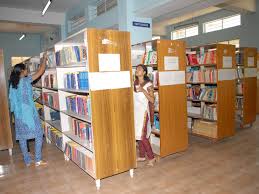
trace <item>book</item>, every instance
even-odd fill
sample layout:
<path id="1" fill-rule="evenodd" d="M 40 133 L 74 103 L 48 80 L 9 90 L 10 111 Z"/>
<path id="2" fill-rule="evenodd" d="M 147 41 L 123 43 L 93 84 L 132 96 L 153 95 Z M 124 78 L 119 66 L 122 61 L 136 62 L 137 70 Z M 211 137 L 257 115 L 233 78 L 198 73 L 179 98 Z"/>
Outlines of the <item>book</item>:
<path id="1" fill-rule="evenodd" d="M 205 64 L 216 64 L 216 59 L 217 57 L 215 49 L 214 51 L 201 52 L 197 54 L 191 53 L 187 54 L 188 64 L 190 66 L 195 66 Z"/>
<path id="2" fill-rule="evenodd" d="M 66 104 L 67 110 L 68 110 L 72 112 L 81 116 L 86 116 L 90 118 L 91 118 L 90 98 L 87 96 L 76 95 L 66 96 Z"/>
<path id="3" fill-rule="evenodd" d="M 214 105 L 209 105 L 205 104 L 203 107 L 202 116 L 204 119 L 207 119 L 216 121 L 217 119 L 217 107 Z"/>
<path id="4" fill-rule="evenodd" d="M 87 141 L 90 145 L 93 141 L 92 140 L 92 132 L 91 125 L 87 124 L 86 122 L 80 121 L 76 119 L 72 118 L 72 130 L 74 134 L 75 135 L 79 137 L 79 138 L 83 140 L 87 140 Z"/>
<path id="5" fill-rule="evenodd" d="M 77 72 L 73 73 L 66 73 L 64 77 L 64 82 L 65 88 L 69 89 L 73 89 L 88 90 L 89 88 L 88 72 Z"/>

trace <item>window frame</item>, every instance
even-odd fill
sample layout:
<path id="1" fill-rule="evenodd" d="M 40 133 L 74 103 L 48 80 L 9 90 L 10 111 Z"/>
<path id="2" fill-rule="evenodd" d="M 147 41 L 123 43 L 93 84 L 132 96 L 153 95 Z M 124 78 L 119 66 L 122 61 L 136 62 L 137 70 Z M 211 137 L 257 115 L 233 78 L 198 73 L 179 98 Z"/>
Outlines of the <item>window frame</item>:
<path id="1" fill-rule="evenodd" d="M 182 28 L 176 29 L 172 31 L 171 32 L 171 40 L 177 40 L 191 37 L 199 35 L 199 25 L 197 24 L 193 24 L 195 25 L 189 25 Z M 195 34 L 190 36 L 186 36 L 186 31 L 187 29 L 191 29 L 192 28 L 197 28 L 197 34 Z M 180 37 L 174 38 L 174 33 L 178 32 L 176 31 L 184 31 L 184 36 L 179 38 Z"/>

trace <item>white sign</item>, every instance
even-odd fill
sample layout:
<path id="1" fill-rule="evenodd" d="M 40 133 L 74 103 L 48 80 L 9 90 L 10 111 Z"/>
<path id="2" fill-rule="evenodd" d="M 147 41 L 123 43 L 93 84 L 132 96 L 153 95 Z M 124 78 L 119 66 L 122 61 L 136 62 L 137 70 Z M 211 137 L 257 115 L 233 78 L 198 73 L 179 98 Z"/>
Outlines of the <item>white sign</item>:
<path id="1" fill-rule="evenodd" d="M 98 54 L 99 66 L 99 71 L 102 72 L 121 71 L 120 70 L 120 54 Z"/>
<path id="2" fill-rule="evenodd" d="M 245 77 L 249 78 L 253 77 L 257 77 L 257 69 L 255 68 L 245 68 L 245 69 L 244 73 Z"/>
<path id="3" fill-rule="evenodd" d="M 219 81 L 230 80 L 235 80 L 236 78 L 236 73 L 235 69 L 219 69 L 218 72 L 218 79 Z"/>
<path id="4" fill-rule="evenodd" d="M 254 57 L 248 57 L 248 67 L 253 67 L 254 65 Z"/>
<path id="5" fill-rule="evenodd" d="M 159 72 L 159 78 L 160 86 L 172 85 L 185 84 L 185 71 L 165 71 L 163 72 Z"/>
<path id="6" fill-rule="evenodd" d="M 165 70 L 179 70 L 179 57 L 175 56 L 165 56 L 164 59 L 164 64 Z"/>
<path id="7" fill-rule="evenodd" d="M 232 57 L 230 56 L 223 56 L 223 68 L 232 68 Z"/>
<path id="8" fill-rule="evenodd" d="M 89 82 L 90 90 L 94 91 L 101 90 L 114 89 L 127 88 L 131 87 L 131 81 L 130 72 L 128 71 L 123 71 L 119 72 L 89 72 Z"/>

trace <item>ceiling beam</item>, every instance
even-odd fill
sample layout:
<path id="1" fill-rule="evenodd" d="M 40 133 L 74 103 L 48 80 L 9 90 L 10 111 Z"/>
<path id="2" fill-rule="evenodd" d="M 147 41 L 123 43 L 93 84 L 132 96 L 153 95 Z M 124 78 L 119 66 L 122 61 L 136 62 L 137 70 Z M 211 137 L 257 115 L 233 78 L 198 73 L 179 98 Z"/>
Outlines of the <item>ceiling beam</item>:
<path id="1" fill-rule="evenodd" d="M 10 8 L 4 7 L 0 7 L 0 20 L 3 21 L 21 22 L 26 23 L 48 24 L 59 25 L 63 25 L 65 22 L 65 13 L 63 13 L 47 12 L 42 18 L 41 13 L 41 11 L 36 11 L 24 9 Z"/>

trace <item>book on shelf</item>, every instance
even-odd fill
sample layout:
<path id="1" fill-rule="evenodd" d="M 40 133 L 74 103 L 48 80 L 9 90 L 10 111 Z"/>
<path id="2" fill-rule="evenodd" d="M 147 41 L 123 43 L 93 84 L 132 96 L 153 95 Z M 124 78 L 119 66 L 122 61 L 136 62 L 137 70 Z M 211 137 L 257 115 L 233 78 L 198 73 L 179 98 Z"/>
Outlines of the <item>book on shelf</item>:
<path id="1" fill-rule="evenodd" d="M 69 47 L 64 47 L 59 51 L 57 51 L 55 55 L 56 57 L 56 62 L 57 66 L 62 66 L 70 64 L 75 63 L 81 62 L 87 60 L 87 54 L 86 47 L 84 46 L 67 46 Z"/>
<path id="2" fill-rule="evenodd" d="M 53 121 L 60 121 L 60 113 L 59 112 L 52 109 L 50 109 L 50 119 Z"/>
<path id="3" fill-rule="evenodd" d="M 54 51 L 48 51 L 47 54 L 47 68 L 52 68 L 56 66 L 55 53 Z"/>
<path id="4" fill-rule="evenodd" d="M 217 119 L 217 109 L 216 105 L 206 105 L 206 103 L 203 107 L 202 116 L 204 119 L 212 120 L 216 121 Z"/>
<path id="5" fill-rule="evenodd" d="M 217 87 L 213 87 L 207 86 L 204 88 L 202 88 L 199 98 L 199 100 L 212 102 L 216 102 L 217 100 Z"/>
<path id="6" fill-rule="evenodd" d="M 155 100 L 154 105 L 154 111 L 157 112 L 159 111 L 159 95 L 157 91 L 155 92 L 154 93 Z"/>
<path id="7" fill-rule="evenodd" d="M 143 59 L 143 64 L 146 65 L 150 65 L 157 64 L 157 51 L 149 51 L 145 53 Z"/>
<path id="8" fill-rule="evenodd" d="M 48 138 L 52 143 L 56 143 L 55 144 L 59 149 L 63 150 L 63 140 L 62 133 L 59 131 L 55 129 L 51 126 L 48 126 L 46 131 L 45 136 L 46 134 Z"/>
<path id="9" fill-rule="evenodd" d="M 187 54 L 188 64 L 188 65 L 192 66 L 196 66 L 202 64 L 216 64 L 216 51 L 209 51 L 207 52 L 201 52 L 197 54 L 195 53 L 191 53 Z"/>
<path id="10" fill-rule="evenodd" d="M 83 116 L 89 116 L 87 117 L 91 118 L 91 113 L 90 102 L 91 104 L 90 98 L 89 96 L 73 95 L 66 97 L 66 104 L 67 110 L 72 112 L 78 115 Z"/>
<path id="11" fill-rule="evenodd" d="M 244 76 L 243 69 L 241 68 L 237 68 L 237 78 L 240 79 L 244 78 Z"/>
<path id="12" fill-rule="evenodd" d="M 244 53 L 242 49 L 241 50 L 240 49 L 238 53 L 236 53 L 236 63 L 242 65 L 243 65 L 244 55 Z"/>
<path id="13" fill-rule="evenodd" d="M 243 83 L 237 83 L 236 87 L 236 91 L 237 95 L 243 95 L 243 91 L 244 87 Z"/>
<path id="14" fill-rule="evenodd" d="M 194 133 L 200 135 L 206 136 L 212 138 L 217 138 L 217 123 L 215 122 L 208 122 L 201 120 L 194 120 L 192 131 Z"/>
<path id="15" fill-rule="evenodd" d="M 236 109 L 238 110 L 242 110 L 243 108 L 244 103 L 242 102 L 244 102 L 243 99 L 244 98 L 236 98 Z"/>
<path id="16" fill-rule="evenodd" d="M 83 72 L 67 73 L 64 76 L 64 84 L 67 89 L 76 89 L 87 90 L 89 89 L 88 72 L 87 72 L 81 71 Z"/>
<path id="17" fill-rule="evenodd" d="M 159 119 L 159 115 L 155 114 L 154 117 L 154 122 L 153 126 L 154 126 L 156 130 L 160 130 L 160 124 Z"/>
<path id="18" fill-rule="evenodd" d="M 45 103 L 46 105 L 58 110 L 59 108 L 59 97 L 57 92 L 44 92 L 42 93 L 44 105 Z"/>
<path id="19" fill-rule="evenodd" d="M 71 127 L 73 131 L 74 135 L 78 136 L 79 138 L 83 140 L 87 140 L 90 144 L 93 142 L 92 139 L 92 130 L 91 125 L 90 125 L 85 122 L 80 121 L 76 119 L 72 118 L 72 127 Z"/>
<path id="20" fill-rule="evenodd" d="M 40 64 L 38 63 L 31 63 L 29 66 L 29 72 L 34 72 L 38 70 L 40 66 Z"/>
<path id="21" fill-rule="evenodd" d="M 64 152 L 66 155 L 68 157 L 73 161 L 80 167 L 84 170 L 91 173 L 93 172 L 93 159 L 89 157 L 84 148 L 75 142 L 71 141 L 67 141 L 69 142 L 66 142 Z"/>
<path id="22" fill-rule="evenodd" d="M 51 88 L 57 88 L 57 77 L 56 73 L 52 73 L 45 75 L 44 80 L 44 87 Z"/>

